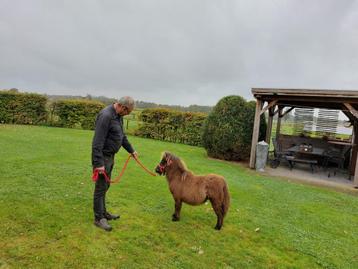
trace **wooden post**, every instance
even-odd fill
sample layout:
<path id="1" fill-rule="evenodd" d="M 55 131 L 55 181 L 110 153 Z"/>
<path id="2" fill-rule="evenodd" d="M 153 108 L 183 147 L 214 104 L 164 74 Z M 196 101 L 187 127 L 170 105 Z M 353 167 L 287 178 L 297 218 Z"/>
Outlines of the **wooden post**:
<path id="1" fill-rule="evenodd" d="M 281 124 L 282 112 L 283 108 L 284 107 L 280 106 L 279 107 L 277 122 L 276 135 L 276 139 L 278 139 L 280 132 Z"/>
<path id="2" fill-rule="evenodd" d="M 250 157 L 250 168 L 255 168 L 256 149 L 256 147 L 258 140 L 259 135 L 260 119 L 260 115 L 262 107 L 262 101 L 259 99 L 257 99 L 256 104 L 255 116 L 254 123 L 252 138 L 251 152 Z"/>
<path id="3" fill-rule="evenodd" d="M 271 136 L 272 130 L 273 116 L 274 111 L 274 107 L 270 107 L 272 108 L 269 108 L 269 115 L 267 127 L 266 133 L 266 137 L 265 141 L 270 145 Z"/>
<path id="4" fill-rule="evenodd" d="M 352 148 L 350 164 L 351 168 L 349 172 L 353 175 L 353 183 L 355 187 L 358 187 L 358 165 L 357 156 L 358 156 L 357 152 L 358 134 L 358 125 L 357 121 L 354 121 L 353 126 L 353 127 Z"/>
<path id="5" fill-rule="evenodd" d="M 358 124 L 357 120 L 358 116 L 358 112 L 352 105 L 348 103 L 344 103 L 344 106 L 349 110 L 350 114 L 346 111 L 342 110 L 345 115 L 349 118 L 353 125 L 352 145 L 351 154 L 350 164 L 349 171 L 350 175 L 353 175 L 353 183 L 355 188 L 358 188 L 358 163 L 357 159 L 358 155 L 357 153 L 358 147 Z"/>
<path id="6" fill-rule="evenodd" d="M 355 188 L 358 188 L 358 162 L 356 162 L 355 169 L 354 173 L 353 184 Z M 357 158 L 357 155 L 356 156 Z"/>

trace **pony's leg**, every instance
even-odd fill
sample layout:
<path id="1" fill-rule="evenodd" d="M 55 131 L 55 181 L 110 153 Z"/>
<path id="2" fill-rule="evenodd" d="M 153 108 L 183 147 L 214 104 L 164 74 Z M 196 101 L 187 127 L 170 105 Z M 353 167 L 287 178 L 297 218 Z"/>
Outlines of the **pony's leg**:
<path id="1" fill-rule="evenodd" d="M 223 219 L 222 208 L 221 204 L 217 201 L 213 200 L 210 200 L 212 205 L 213 209 L 217 216 L 217 223 L 215 227 L 215 229 L 220 230 L 223 224 Z"/>
<path id="2" fill-rule="evenodd" d="M 180 219 L 180 214 L 182 203 L 183 202 L 179 199 L 175 199 L 175 211 L 173 215 L 172 216 L 172 221 L 179 221 Z"/>

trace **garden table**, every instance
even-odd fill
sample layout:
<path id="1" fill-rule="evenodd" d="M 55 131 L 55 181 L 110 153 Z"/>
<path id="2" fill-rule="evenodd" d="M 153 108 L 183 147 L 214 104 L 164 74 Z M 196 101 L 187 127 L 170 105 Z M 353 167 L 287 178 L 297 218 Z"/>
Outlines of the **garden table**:
<path id="1" fill-rule="evenodd" d="M 325 154 L 326 153 L 326 149 L 317 147 L 313 147 L 312 150 L 305 149 L 307 150 L 302 149 L 299 145 L 297 145 L 287 149 L 287 151 L 293 153 L 293 155 L 291 156 L 286 156 L 287 161 L 289 162 L 290 168 L 292 170 L 294 163 L 298 162 L 299 163 L 305 163 L 310 164 L 311 170 L 313 174 L 314 170 L 314 165 L 318 165 L 318 161 L 323 158 L 323 164 L 325 164 L 325 161 L 327 157 Z"/>

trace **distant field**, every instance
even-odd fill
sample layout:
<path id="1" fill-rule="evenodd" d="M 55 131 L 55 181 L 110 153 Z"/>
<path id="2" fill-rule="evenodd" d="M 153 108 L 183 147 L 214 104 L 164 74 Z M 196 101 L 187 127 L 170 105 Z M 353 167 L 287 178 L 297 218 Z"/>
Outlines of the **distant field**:
<path id="1" fill-rule="evenodd" d="M 125 130 L 127 134 L 133 134 L 135 130 L 139 128 L 141 123 L 140 119 L 139 118 L 140 114 L 143 109 L 141 109 L 135 108 L 137 109 L 133 110 L 131 114 L 124 117 L 124 122 Z"/>
<path id="2" fill-rule="evenodd" d="M 291 135 L 294 134 L 295 123 L 291 121 L 283 121 L 282 120 L 281 125 L 280 133 L 285 134 Z M 335 138 L 342 139 L 347 139 L 351 136 L 350 135 L 341 133 L 343 134 L 335 134 Z M 277 121 L 273 121 L 272 130 L 272 137 L 275 133 L 276 134 Z M 317 136 L 322 137 L 322 135 L 321 134 L 317 134 L 314 132 L 313 131 L 310 135 L 310 136 L 315 137 Z M 339 130 L 343 128 L 338 127 L 338 131 Z M 347 129 L 343 130 L 346 131 L 346 130 Z"/>
<path id="3" fill-rule="evenodd" d="M 209 205 L 194 207 L 183 205 L 181 222 L 172 223 L 173 202 L 164 177 L 153 177 L 143 172 L 132 160 L 120 184 L 111 186 L 108 196 L 108 208 L 113 212 L 121 212 L 121 219 L 112 223 L 114 230 L 109 234 L 93 226 L 92 203 L 93 184 L 91 180 L 90 153 L 93 131 L 56 128 L 4 125 L 0 125 L 0 217 L 0 268 L 206 268 L 358 268 L 358 198 L 350 195 L 265 177 L 239 164 L 209 159 L 202 148 L 145 139 L 129 136 L 130 140 L 138 152 L 143 163 L 152 170 L 160 159 L 161 152 L 168 150 L 183 158 L 190 169 L 200 174 L 209 173 L 223 174 L 228 182 L 232 203 L 222 231 L 214 230 L 215 216 Z M 116 160 L 115 175 L 128 155 L 122 150 Z"/>

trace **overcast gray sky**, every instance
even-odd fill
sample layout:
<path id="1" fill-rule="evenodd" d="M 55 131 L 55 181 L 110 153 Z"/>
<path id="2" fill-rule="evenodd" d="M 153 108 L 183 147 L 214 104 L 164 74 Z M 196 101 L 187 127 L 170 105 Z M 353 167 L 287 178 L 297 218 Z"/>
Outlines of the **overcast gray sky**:
<path id="1" fill-rule="evenodd" d="M 158 103 L 188 105 L 192 104 L 213 105 L 223 96 L 236 94 L 252 100 L 251 87 L 312 88 L 358 90 L 358 1 L 348 0 L 307 0 L 287 1 L 275 0 L 253 1 L 226 0 L 134 1 L 79 0 L 61 1 L 0 0 L 0 88 L 17 88 L 24 91 L 52 94 L 84 95 L 89 94 L 118 98 L 123 95 L 131 95 L 136 99 Z"/>

